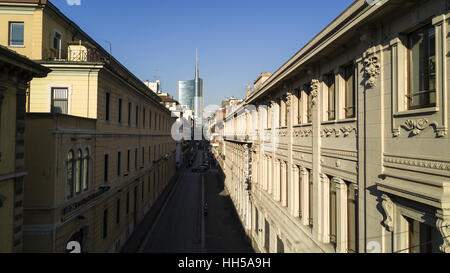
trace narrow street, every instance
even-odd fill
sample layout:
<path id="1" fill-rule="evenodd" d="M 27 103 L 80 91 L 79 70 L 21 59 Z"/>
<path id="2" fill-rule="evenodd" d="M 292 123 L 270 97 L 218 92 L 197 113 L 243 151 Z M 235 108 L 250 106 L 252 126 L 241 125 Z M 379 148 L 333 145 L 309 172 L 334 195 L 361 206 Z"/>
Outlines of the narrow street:
<path id="1" fill-rule="evenodd" d="M 225 190 L 223 185 L 216 177 L 216 170 L 212 169 L 205 174 L 191 173 L 191 169 L 181 169 L 180 178 L 172 192 L 169 196 L 166 205 L 148 232 L 141 248 L 144 253 L 228 253 L 249 253 L 254 252 L 245 238 L 245 233 L 241 224 L 235 213 L 231 200 Z M 200 150 L 196 157 L 193 167 L 199 166 L 203 161 L 203 151 Z M 202 200 L 208 204 L 208 214 L 204 217 Z M 202 190 L 202 183 L 205 188 Z"/>

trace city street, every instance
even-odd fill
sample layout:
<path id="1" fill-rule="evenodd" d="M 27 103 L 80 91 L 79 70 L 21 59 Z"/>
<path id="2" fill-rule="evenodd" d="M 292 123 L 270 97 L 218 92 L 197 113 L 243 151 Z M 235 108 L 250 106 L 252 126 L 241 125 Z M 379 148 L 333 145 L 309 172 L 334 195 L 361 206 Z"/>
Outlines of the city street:
<path id="1" fill-rule="evenodd" d="M 243 228 L 235 213 L 231 200 L 220 182 L 216 177 L 216 170 L 213 169 L 205 173 L 192 173 L 190 169 L 181 169 L 180 177 L 160 214 L 146 236 L 140 250 L 145 253 L 218 253 L 249 253 L 254 252 L 245 237 Z M 200 166 L 203 161 L 203 152 L 199 151 L 192 167 Z M 207 204 L 208 212 L 205 217 L 203 204 Z"/>

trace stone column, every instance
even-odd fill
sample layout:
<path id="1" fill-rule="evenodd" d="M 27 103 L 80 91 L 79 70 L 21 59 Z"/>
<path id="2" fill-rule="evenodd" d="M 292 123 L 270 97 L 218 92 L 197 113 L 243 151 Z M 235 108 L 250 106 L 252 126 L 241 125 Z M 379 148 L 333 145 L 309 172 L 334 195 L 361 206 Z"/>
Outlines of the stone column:
<path id="1" fill-rule="evenodd" d="M 280 175 L 281 169 L 281 161 L 277 159 L 276 162 L 276 171 L 274 175 L 275 177 L 274 182 L 275 180 L 275 199 L 277 202 L 281 202 L 281 186 L 280 188 L 281 179 Z"/>
<path id="2" fill-rule="evenodd" d="M 281 180 L 279 184 L 280 190 L 280 199 L 282 206 L 287 207 L 287 203 L 286 196 L 287 192 L 286 191 L 286 185 L 287 181 L 286 172 L 287 166 L 285 162 L 281 162 L 280 167 L 280 178 Z"/>
<path id="3" fill-rule="evenodd" d="M 300 183 L 299 176 L 299 171 L 298 167 L 294 164 L 291 165 L 292 171 L 291 170 L 292 176 L 292 181 L 291 179 L 292 191 L 293 191 L 291 195 L 292 196 L 291 201 L 291 212 L 294 217 L 299 217 L 300 215 L 300 198 L 299 194 L 300 188 L 299 181 Z"/>
<path id="4" fill-rule="evenodd" d="M 322 193 L 322 212 L 323 212 L 320 223 L 321 226 L 320 231 L 322 235 L 322 242 L 327 243 L 331 242 L 330 241 L 329 232 L 330 234 L 330 223 L 329 218 L 330 213 L 329 208 L 330 210 L 330 205 L 329 203 L 330 199 L 329 195 L 330 191 L 329 186 L 330 188 L 330 182 L 328 176 L 324 174 L 321 174 L 321 185 L 320 185 Z"/>
<path id="5" fill-rule="evenodd" d="M 310 84 L 311 100 L 312 122 L 312 150 L 313 154 L 312 159 L 312 168 L 313 176 L 312 174 L 313 182 L 313 207 L 312 211 L 313 215 L 308 216 L 313 219 L 313 237 L 322 242 L 321 233 L 321 221 L 323 217 L 323 199 L 321 183 L 321 139 L 320 130 L 321 122 L 320 99 L 320 87 L 321 85 L 318 79 L 313 79 Z"/>
<path id="6" fill-rule="evenodd" d="M 336 218 L 337 221 L 336 236 L 337 245 L 336 250 L 337 253 L 347 253 L 347 185 L 342 179 L 338 178 L 333 178 L 333 181 L 336 185 L 336 203 L 337 208 L 336 209 L 337 213 Z"/>
<path id="7" fill-rule="evenodd" d="M 275 163 L 273 159 L 274 158 L 268 158 L 268 167 L 267 169 L 268 173 L 267 177 L 268 185 L 268 193 L 272 195 L 273 193 L 273 183 L 274 185 L 273 175 L 275 167 Z"/>
<path id="8" fill-rule="evenodd" d="M 261 171 L 264 181 L 264 189 L 267 193 L 268 189 L 268 179 L 269 181 L 268 171 L 269 167 L 268 160 L 267 156 L 264 155 L 264 167 Z"/>
<path id="9" fill-rule="evenodd" d="M 309 192 L 309 176 L 308 172 L 305 167 L 304 169 L 303 166 L 300 171 L 300 175 L 302 180 L 301 189 L 301 203 L 302 205 L 300 211 L 301 216 L 303 225 L 308 226 L 309 224 L 309 216 L 310 218 L 309 211 L 309 197 L 310 199 Z"/>

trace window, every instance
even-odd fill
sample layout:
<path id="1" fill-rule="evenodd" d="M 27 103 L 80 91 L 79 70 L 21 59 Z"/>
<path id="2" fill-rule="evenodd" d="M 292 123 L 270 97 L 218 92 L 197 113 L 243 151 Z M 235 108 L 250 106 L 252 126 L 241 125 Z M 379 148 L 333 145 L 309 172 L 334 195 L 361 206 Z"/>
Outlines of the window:
<path id="1" fill-rule="evenodd" d="M 155 113 L 155 119 L 154 117 L 155 125 L 155 131 L 157 128 L 157 113 Z"/>
<path id="2" fill-rule="evenodd" d="M 301 94 L 301 90 L 298 90 L 296 91 L 297 95 L 297 124 L 302 124 L 302 103 Z"/>
<path id="3" fill-rule="evenodd" d="M 353 118 L 356 116 L 355 99 L 355 68 L 353 64 L 349 65 L 344 68 L 345 90 L 345 117 L 348 118 Z"/>
<path id="4" fill-rule="evenodd" d="M 116 209 L 116 223 L 119 224 L 120 222 L 120 208 L 121 200 L 119 199 L 117 200 Z"/>
<path id="5" fill-rule="evenodd" d="M 128 150 L 127 153 L 127 172 L 130 172 L 130 150 Z"/>
<path id="6" fill-rule="evenodd" d="M 63 114 L 68 114 L 68 88 L 52 88 L 51 91 L 51 111 L 52 113 Z"/>
<path id="7" fill-rule="evenodd" d="M 74 194 L 73 188 L 74 184 L 74 155 L 73 151 L 71 151 L 68 153 L 67 160 L 67 196 L 68 198 L 72 198 Z"/>
<path id="8" fill-rule="evenodd" d="M 149 146 L 148 154 L 149 156 L 149 161 L 151 164 L 151 146 Z"/>
<path id="9" fill-rule="evenodd" d="M 126 199 L 126 214 L 129 215 L 130 201 L 130 192 L 127 192 Z"/>
<path id="10" fill-rule="evenodd" d="M 104 156 L 104 182 L 108 182 L 109 160 L 109 156 L 110 155 L 106 154 Z"/>
<path id="11" fill-rule="evenodd" d="M 157 160 L 156 151 L 156 145 L 154 145 L 154 161 Z"/>
<path id="12" fill-rule="evenodd" d="M 151 179 L 149 174 L 148 179 L 148 193 L 150 193 Z"/>
<path id="13" fill-rule="evenodd" d="M 405 217 L 407 222 L 408 233 L 408 253 L 433 253 L 433 242 L 438 241 L 436 237 L 437 236 L 433 236 L 433 228 L 430 226 L 419 222 L 410 218 Z"/>
<path id="14" fill-rule="evenodd" d="M 139 122 L 138 124 L 139 110 L 139 106 L 136 106 L 136 127 L 138 127 L 138 126 Z"/>
<path id="15" fill-rule="evenodd" d="M 75 178 L 76 176 L 75 183 L 75 193 L 78 194 L 81 192 L 82 182 L 83 173 L 82 172 L 82 161 L 83 155 L 81 150 L 78 150 L 77 155 L 77 157 L 75 167 Z"/>
<path id="16" fill-rule="evenodd" d="M 121 153 L 119 150 L 117 157 L 118 158 L 117 161 L 117 176 L 119 176 L 120 178 L 121 172 Z"/>
<path id="17" fill-rule="evenodd" d="M 119 99 L 118 104 L 118 121 L 120 125 L 122 122 L 122 99 Z"/>
<path id="18" fill-rule="evenodd" d="M 106 209 L 104 210 L 103 219 L 103 238 L 104 240 L 107 236 L 108 232 L 108 210 Z"/>
<path id="19" fill-rule="evenodd" d="M 283 102 L 284 110 L 284 124 L 283 124 L 286 128 L 288 125 L 288 118 L 287 103 L 288 98 Z"/>
<path id="20" fill-rule="evenodd" d="M 138 168 L 138 150 L 136 147 L 135 152 L 135 170 L 139 169 Z"/>
<path id="21" fill-rule="evenodd" d="M 142 187 L 141 196 L 142 201 L 144 201 L 144 188 L 145 190 L 144 185 L 144 181 L 142 181 L 141 186 Z"/>
<path id="22" fill-rule="evenodd" d="M 328 108 L 327 106 L 328 121 L 330 121 L 335 120 L 336 116 L 335 108 L 336 100 L 335 76 L 334 74 L 330 74 L 326 76 L 326 82 L 328 89 Z"/>
<path id="23" fill-rule="evenodd" d="M 55 49 L 56 59 L 61 59 L 62 41 L 62 34 L 56 31 L 55 31 L 53 35 L 53 49 Z"/>
<path id="24" fill-rule="evenodd" d="M 146 126 L 146 111 L 144 107 L 143 109 L 143 128 L 147 127 Z"/>
<path id="25" fill-rule="evenodd" d="M 307 119 L 307 123 L 312 123 L 312 95 L 310 86 L 306 85 L 305 86 L 305 90 L 307 90 L 307 107 L 306 111 Z"/>
<path id="26" fill-rule="evenodd" d="M 436 107 L 436 43 L 435 30 L 434 26 L 428 26 L 410 34 L 408 38 L 409 47 L 408 54 L 408 84 L 407 91 L 408 109 L 414 109 L 432 107 Z"/>
<path id="27" fill-rule="evenodd" d="M 87 149 L 86 148 L 85 153 L 83 160 L 83 191 L 85 191 L 88 189 L 89 179 L 89 163 L 90 159 L 89 150 Z"/>
<path id="28" fill-rule="evenodd" d="M 106 93 L 105 104 L 105 120 L 108 121 L 109 121 L 110 117 L 110 93 Z"/>
<path id="29" fill-rule="evenodd" d="M 336 184 L 335 180 L 329 177 L 330 183 L 329 205 L 329 214 L 330 220 L 329 218 L 330 226 L 330 241 L 336 248 L 337 238 L 337 197 Z"/>
<path id="30" fill-rule="evenodd" d="M 24 23 L 22 22 L 11 22 L 9 28 L 9 46 L 24 46 Z"/>
<path id="31" fill-rule="evenodd" d="M 128 124 L 131 128 L 131 110 L 132 104 L 130 103 L 132 102 L 128 103 Z"/>
<path id="32" fill-rule="evenodd" d="M 152 126 L 152 113 L 153 112 L 149 111 L 149 127 L 151 130 Z"/>
<path id="33" fill-rule="evenodd" d="M 145 149 L 146 148 L 142 147 L 142 161 L 141 164 L 143 168 L 145 164 Z"/>

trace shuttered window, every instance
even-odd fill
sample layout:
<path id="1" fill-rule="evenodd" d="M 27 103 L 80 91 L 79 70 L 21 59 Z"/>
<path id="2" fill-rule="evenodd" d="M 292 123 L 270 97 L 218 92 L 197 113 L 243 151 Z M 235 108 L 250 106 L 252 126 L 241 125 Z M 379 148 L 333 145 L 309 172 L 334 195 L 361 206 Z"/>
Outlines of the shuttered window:
<path id="1" fill-rule="evenodd" d="M 353 118 L 356 116 L 355 97 L 355 69 L 354 65 L 349 65 L 344 68 L 345 88 L 345 108 L 346 118 Z"/>

